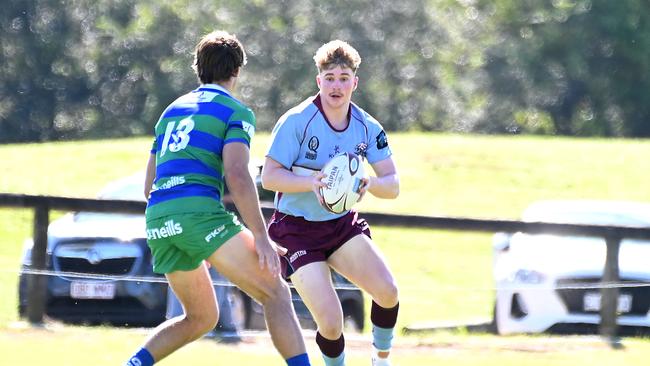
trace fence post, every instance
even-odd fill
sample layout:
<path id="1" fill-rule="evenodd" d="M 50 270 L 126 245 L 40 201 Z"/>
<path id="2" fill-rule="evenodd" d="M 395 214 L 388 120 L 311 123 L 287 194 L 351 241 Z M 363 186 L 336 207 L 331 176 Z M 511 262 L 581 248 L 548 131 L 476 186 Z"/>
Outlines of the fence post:
<path id="1" fill-rule="evenodd" d="M 617 319 L 619 292 L 618 287 L 608 287 L 606 286 L 601 288 L 601 305 L 600 314 L 601 318 L 600 329 L 601 336 L 614 348 L 621 348 L 622 346 L 617 334 L 618 328 Z M 606 242 L 606 259 L 602 282 L 606 284 L 619 283 L 619 252 L 621 240 L 620 236 L 616 234 L 610 234 L 605 238 Z"/>
<path id="2" fill-rule="evenodd" d="M 42 204 L 35 207 L 33 232 L 34 242 L 32 252 L 32 268 L 37 271 L 46 269 L 47 244 L 48 240 L 47 234 L 49 222 L 49 208 L 47 204 Z M 28 278 L 27 308 L 26 311 L 29 322 L 34 325 L 42 323 L 45 306 L 45 302 L 47 278 L 40 274 L 30 274 Z"/>

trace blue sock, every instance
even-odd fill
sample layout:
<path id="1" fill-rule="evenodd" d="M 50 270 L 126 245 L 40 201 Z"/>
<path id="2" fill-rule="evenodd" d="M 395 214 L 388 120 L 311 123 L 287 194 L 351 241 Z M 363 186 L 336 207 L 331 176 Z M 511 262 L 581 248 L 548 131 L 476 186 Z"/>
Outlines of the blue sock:
<path id="1" fill-rule="evenodd" d="M 148 350 L 143 347 L 133 356 L 128 360 L 125 366 L 151 366 L 155 363 L 153 357 Z"/>
<path id="2" fill-rule="evenodd" d="M 394 328 L 384 328 L 373 325 L 372 331 L 373 337 L 373 344 L 376 349 L 384 351 L 390 349 L 392 345 L 393 334 Z"/>
<path id="3" fill-rule="evenodd" d="M 345 364 L 345 353 L 343 352 L 338 356 L 334 358 L 329 357 L 323 354 L 322 356 L 324 360 L 326 366 L 344 366 Z"/>
<path id="4" fill-rule="evenodd" d="M 308 357 L 307 353 L 304 353 L 290 358 L 286 360 L 288 366 L 310 366 L 309 358 Z"/>

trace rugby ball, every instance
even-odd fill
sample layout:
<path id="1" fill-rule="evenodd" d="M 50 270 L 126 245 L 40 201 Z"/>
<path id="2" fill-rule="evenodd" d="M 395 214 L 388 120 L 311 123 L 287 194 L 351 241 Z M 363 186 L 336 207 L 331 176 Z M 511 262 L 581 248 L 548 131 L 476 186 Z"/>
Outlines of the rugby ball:
<path id="1" fill-rule="evenodd" d="M 333 213 L 341 213 L 350 210 L 360 197 L 359 193 L 362 187 L 362 179 L 364 176 L 364 166 L 362 160 L 355 153 L 342 153 L 335 156 L 329 161 L 325 165 L 321 171 L 325 174 L 323 181 L 327 186 L 320 188 L 320 193 L 323 198 L 323 206 L 329 211 Z"/>

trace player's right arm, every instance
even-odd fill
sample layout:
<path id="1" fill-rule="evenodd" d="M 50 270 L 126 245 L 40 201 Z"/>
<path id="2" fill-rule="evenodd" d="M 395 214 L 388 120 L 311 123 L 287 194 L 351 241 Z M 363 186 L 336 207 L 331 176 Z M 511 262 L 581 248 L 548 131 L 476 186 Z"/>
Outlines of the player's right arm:
<path id="1" fill-rule="evenodd" d="M 279 192 L 292 193 L 306 192 L 313 190 L 314 186 L 326 186 L 320 180 L 326 176 L 320 172 L 305 176 L 300 176 L 287 169 L 281 164 L 270 157 L 266 157 L 262 172 L 262 184 L 265 189 Z"/>
<path id="2" fill-rule="evenodd" d="M 314 192 L 320 202 L 322 203 L 322 198 L 319 189 L 327 185 L 321 181 L 326 175 L 321 172 L 315 172 L 314 174 L 306 176 L 300 176 L 287 169 L 280 163 L 267 156 L 262 171 L 262 185 L 265 189 L 278 192 L 291 193 L 309 192 L 310 191 Z"/>
<path id="3" fill-rule="evenodd" d="M 318 197 L 318 187 L 325 185 L 320 181 L 326 175 L 317 173 L 313 174 L 307 170 L 305 174 L 296 174 L 291 169 L 296 161 L 300 150 L 300 142 L 304 128 L 304 124 L 299 114 L 294 114 L 288 113 L 283 115 L 274 127 L 271 138 L 272 140 L 261 174 L 262 185 L 265 189 L 278 192 L 289 193 L 298 193 L 314 191 Z"/>

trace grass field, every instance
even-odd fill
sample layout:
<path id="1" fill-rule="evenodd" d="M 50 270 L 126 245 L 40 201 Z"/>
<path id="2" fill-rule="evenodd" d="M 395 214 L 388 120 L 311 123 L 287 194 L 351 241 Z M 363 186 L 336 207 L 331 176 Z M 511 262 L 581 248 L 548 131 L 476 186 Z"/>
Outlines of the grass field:
<path id="1" fill-rule="evenodd" d="M 644 173 L 650 151 L 650 140 L 589 139 L 412 134 L 391 134 L 390 141 L 401 177 L 401 194 L 398 200 L 365 199 L 359 208 L 366 211 L 500 218 L 517 218 L 522 209 L 534 200 L 556 198 L 590 198 L 650 201 L 650 175 Z M 457 321 L 489 317 L 492 300 L 490 234 L 373 227 L 373 236 L 386 255 L 400 284 L 401 300 L 399 328 L 423 321 Z M 16 326 L 16 287 L 22 241 L 30 235 L 32 214 L 29 210 L 0 209 L 0 345 L 0 364 L 95 365 L 121 364 L 126 356 L 145 336 L 144 331 L 107 328 L 50 327 L 46 329 L 24 329 Z M 92 197 L 109 181 L 143 169 L 149 149 L 149 137 L 116 140 L 7 145 L 0 145 L 0 155 L 7 157 L 0 162 L 0 192 Z M 487 335 L 445 334 L 399 338 L 405 352 L 396 354 L 396 364 L 415 365 L 453 364 L 458 365 L 514 365 L 639 364 L 650 356 L 649 342 L 637 339 L 626 342 L 627 351 L 611 352 L 598 341 L 584 338 L 496 337 Z M 214 365 L 220 359 L 236 359 L 240 365 L 282 365 L 271 348 L 252 345 L 226 346 L 205 339 L 161 364 Z M 261 134 L 254 142 L 252 156 L 262 160 L 269 136 Z M 351 365 L 367 364 L 367 351 L 351 349 Z M 67 350 L 81 348 L 85 351 L 77 355 Z M 43 351 L 32 352 L 37 344 Z M 317 356 L 316 349 L 310 349 L 311 355 Z"/>
<path id="2" fill-rule="evenodd" d="M 629 365 L 642 365 L 647 363 L 649 341 L 633 339 L 626 340 L 624 350 L 613 351 L 597 338 L 568 336 L 563 337 L 529 336 L 499 337 L 480 335 L 439 334 L 426 339 L 400 339 L 393 358 L 395 365 L 414 366 L 452 365 L 457 366 L 565 366 L 588 365 L 592 366 Z M 97 366 L 122 365 L 129 352 L 145 338 L 146 332 L 142 330 L 117 330 L 106 328 L 84 328 L 66 327 L 61 329 L 12 331 L 0 332 L 0 361 L 2 365 Z M 162 366 L 184 365 L 201 366 L 229 365 L 258 366 L 281 366 L 285 364 L 275 352 L 266 338 L 235 345 L 223 345 L 208 339 L 202 339 L 187 346 L 158 364 Z M 367 348 L 358 342 L 348 342 L 347 352 L 348 366 L 366 366 L 370 364 Z M 322 365 L 312 338 L 308 336 L 306 340 L 313 365 Z"/>

